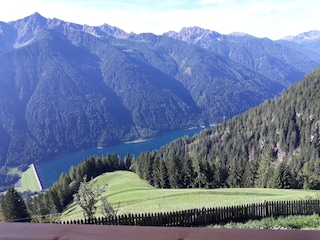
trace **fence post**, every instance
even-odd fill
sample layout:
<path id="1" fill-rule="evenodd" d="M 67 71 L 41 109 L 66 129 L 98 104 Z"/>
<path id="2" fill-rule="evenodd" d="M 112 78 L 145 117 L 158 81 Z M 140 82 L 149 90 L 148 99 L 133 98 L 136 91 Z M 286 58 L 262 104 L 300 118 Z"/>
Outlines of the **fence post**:
<path id="1" fill-rule="evenodd" d="M 131 213 L 127 214 L 127 225 L 134 225 L 132 223 L 131 214 L 129 214 Z"/>
<path id="2" fill-rule="evenodd" d="M 211 224 L 218 224 L 225 223 L 229 221 L 245 221 L 251 219 L 260 219 L 264 217 L 273 217 L 293 215 L 309 215 L 315 213 L 320 214 L 320 200 L 316 200 L 279 201 L 264 202 L 242 205 L 218 207 L 207 209 L 207 208 L 161 213 L 127 214 L 98 218 L 87 218 L 75 220 L 69 220 L 59 223 L 64 224 L 89 224 L 112 225 L 125 225 L 148 226 L 168 226 L 191 227 L 205 226 Z"/>
<path id="3" fill-rule="evenodd" d="M 268 209 L 269 204 L 267 200 L 265 203 L 265 217 L 269 217 L 269 207 Z"/>

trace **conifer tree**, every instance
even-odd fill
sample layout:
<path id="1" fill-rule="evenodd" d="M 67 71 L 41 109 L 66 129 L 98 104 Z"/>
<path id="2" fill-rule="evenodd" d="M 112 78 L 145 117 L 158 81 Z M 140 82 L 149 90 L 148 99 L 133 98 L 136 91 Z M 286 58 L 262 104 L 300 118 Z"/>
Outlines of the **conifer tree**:
<path id="1" fill-rule="evenodd" d="M 236 188 L 244 186 L 243 185 L 242 180 L 244 172 L 243 166 L 242 165 L 240 159 L 233 159 L 230 166 L 229 175 L 227 181 L 227 182 L 230 187 L 236 187 Z"/>
<path id="2" fill-rule="evenodd" d="M 168 188 L 168 174 L 166 165 L 164 161 L 162 159 L 160 162 L 160 176 L 159 183 L 161 188 Z"/>
<path id="3" fill-rule="evenodd" d="M 182 167 L 180 158 L 176 155 L 174 154 L 170 154 L 168 160 L 167 164 L 168 176 L 169 184 L 170 188 L 178 188 L 182 186 Z"/>
<path id="4" fill-rule="evenodd" d="M 287 167 L 287 166 L 283 161 L 278 167 L 276 170 L 272 179 L 272 187 L 282 189 L 288 189 L 294 187 L 292 175 L 291 174 Z"/>
<path id="5" fill-rule="evenodd" d="M 243 187 L 248 188 L 253 188 L 255 184 L 255 182 L 257 171 L 257 165 L 255 161 L 248 161 L 250 160 L 246 161 L 244 168 L 244 172 L 243 174 L 242 181 Z"/>
<path id="6" fill-rule="evenodd" d="M 30 220 L 30 216 L 28 212 L 24 201 L 18 192 L 13 188 L 9 188 L 3 198 L 1 203 L 2 207 L 3 214 L 6 221 L 25 222 L 29 222 Z"/>
<path id="7" fill-rule="evenodd" d="M 132 160 L 132 159 L 130 155 L 128 154 L 127 154 L 124 159 L 124 166 L 127 171 L 131 166 Z"/>
<path id="8" fill-rule="evenodd" d="M 314 166 L 309 162 L 305 162 L 301 170 L 298 175 L 298 180 L 304 189 L 319 189 L 320 187 L 320 178 L 318 173 L 314 171 Z"/>
<path id="9" fill-rule="evenodd" d="M 271 179 L 273 175 L 274 170 L 273 163 L 273 159 L 272 152 L 270 149 L 266 149 L 263 153 L 263 155 L 258 168 L 257 172 L 256 183 L 256 187 L 265 188 L 270 187 L 271 183 Z"/>
<path id="10" fill-rule="evenodd" d="M 201 188 L 205 187 L 208 181 L 207 180 L 207 176 L 206 176 L 204 167 L 202 163 L 198 158 L 194 158 L 193 164 L 194 166 L 194 178 L 192 183 L 192 187 Z"/>
<path id="11" fill-rule="evenodd" d="M 154 165 L 152 167 L 153 171 L 153 175 L 152 173 L 153 178 L 152 183 L 153 181 L 153 186 L 157 187 L 157 188 L 161 187 L 160 178 L 161 180 L 160 164 L 160 159 L 159 157 L 155 157 L 155 158 L 152 164 Z"/>
<path id="12" fill-rule="evenodd" d="M 213 187 L 218 188 L 222 187 L 226 187 L 226 181 L 228 177 L 228 171 L 227 167 L 223 164 L 219 158 L 216 158 L 215 161 L 214 166 L 215 164 L 215 173 L 213 179 Z"/>
<path id="13" fill-rule="evenodd" d="M 194 180 L 195 175 L 192 160 L 189 156 L 186 156 L 183 162 L 182 170 L 183 172 L 183 187 L 185 188 L 189 188 L 191 187 Z"/>

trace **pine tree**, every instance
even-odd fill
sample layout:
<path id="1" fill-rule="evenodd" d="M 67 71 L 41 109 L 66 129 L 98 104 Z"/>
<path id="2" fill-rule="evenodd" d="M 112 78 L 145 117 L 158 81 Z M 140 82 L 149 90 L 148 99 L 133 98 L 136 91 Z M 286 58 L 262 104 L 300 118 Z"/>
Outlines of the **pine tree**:
<path id="1" fill-rule="evenodd" d="M 294 185 L 292 176 L 287 166 L 283 161 L 278 167 L 276 170 L 272 179 L 272 187 L 280 189 L 288 189 L 293 187 Z"/>
<path id="2" fill-rule="evenodd" d="M 229 175 L 227 181 L 228 185 L 233 188 L 243 187 L 242 178 L 243 178 L 244 170 L 244 169 L 240 160 L 238 159 L 233 159 L 230 166 Z"/>
<path id="3" fill-rule="evenodd" d="M 41 215 L 40 218 L 41 220 L 42 218 L 44 222 L 56 222 L 56 221 L 59 217 L 59 212 L 61 212 L 63 210 L 58 208 L 60 203 L 60 200 L 55 192 L 56 191 L 51 191 L 49 190 L 44 196 L 45 201 L 44 202 L 45 207 L 43 206 L 41 207 L 46 209 L 46 211 L 45 215 Z"/>
<path id="4" fill-rule="evenodd" d="M 305 189 L 319 189 L 320 187 L 320 179 L 319 175 L 315 170 L 313 164 L 309 162 L 305 162 L 302 169 L 299 173 L 298 176 L 298 180 L 301 184 L 304 190 Z"/>
<path id="5" fill-rule="evenodd" d="M 70 188 L 69 184 L 71 183 L 71 179 L 70 178 L 67 174 L 63 173 L 60 176 L 58 183 L 57 181 L 57 186 L 56 191 L 60 200 L 60 205 L 61 205 L 63 209 L 68 203 L 72 201 L 72 196 L 73 194 Z"/>
<path id="6" fill-rule="evenodd" d="M 156 188 L 160 188 L 161 187 L 160 178 L 161 180 L 160 164 L 160 159 L 159 157 L 155 157 L 155 158 L 152 164 L 154 165 L 152 167 L 153 171 L 153 175 L 152 173 L 153 178 L 152 183 L 153 181 L 153 186 L 158 187 Z"/>
<path id="7" fill-rule="evenodd" d="M 263 155 L 258 168 L 257 172 L 256 183 L 256 187 L 265 188 L 270 187 L 271 183 L 271 179 L 273 175 L 274 170 L 273 163 L 273 159 L 272 152 L 270 149 L 266 149 L 263 153 Z"/>
<path id="8" fill-rule="evenodd" d="M 168 180 L 168 174 L 166 165 L 164 161 L 162 160 L 160 160 L 160 176 L 159 183 L 161 188 L 168 188 L 169 185 Z"/>
<path id="9" fill-rule="evenodd" d="M 190 188 L 194 180 L 195 175 L 192 160 L 189 156 L 186 156 L 183 162 L 182 170 L 183 178 L 183 187 L 186 188 Z"/>
<path id="10" fill-rule="evenodd" d="M 28 209 L 30 212 L 32 216 L 32 221 L 35 222 L 44 222 L 45 217 L 48 213 L 47 204 L 48 204 L 46 195 L 48 195 L 47 192 L 45 193 L 41 193 L 34 198 L 31 204 L 28 204 Z M 58 201 L 59 203 L 59 200 Z M 50 206 L 50 203 L 49 204 Z"/>
<path id="11" fill-rule="evenodd" d="M 72 181 L 76 180 L 77 178 L 76 167 L 73 165 L 72 165 L 69 170 L 69 175 Z"/>
<path id="12" fill-rule="evenodd" d="M 28 212 L 24 201 L 18 192 L 13 188 L 9 188 L 3 198 L 1 203 L 2 207 L 3 214 L 6 221 L 25 222 L 29 222 L 30 220 L 30 216 Z"/>
<path id="13" fill-rule="evenodd" d="M 242 179 L 243 187 L 248 188 L 253 188 L 255 184 L 255 180 L 257 172 L 257 165 L 255 161 L 251 161 L 247 160 L 244 169 L 244 173 Z"/>
<path id="14" fill-rule="evenodd" d="M 182 167 L 180 158 L 177 155 L 171 154 L 170 153 L 167 164 L 168 176 L 169 184 L 170 188 L 178 188 L 182 186 Z"/>
<path id="15" fill-rule="evenodd" d="M 124 166 L 126 170 L 130 169 L 132 161 L 132 159 L 130 155 L 128 154 L 127 154 L 124 159 Z"/>
<path id="16" fill-rule="evenodd" d="M 213 179 L 213 182 L 212 186 L 216 188 L 226 187 L 226 181 L 228 177 L 228 171 L 227 167 L 223 164 L 219 158 L 216 158 L 215 161 L 214 166 L 215 164 L 215 171 Z"/>
<path id="17" fill-rule="evenodd" d="M 192 183 L 192 187 L 201 188 L 205 187 L 206 186 L 208 181 L 202 161 L 201 163 L 198 158 L 194 158 L 193 160 L 194 172 L 194 177 Z"/>

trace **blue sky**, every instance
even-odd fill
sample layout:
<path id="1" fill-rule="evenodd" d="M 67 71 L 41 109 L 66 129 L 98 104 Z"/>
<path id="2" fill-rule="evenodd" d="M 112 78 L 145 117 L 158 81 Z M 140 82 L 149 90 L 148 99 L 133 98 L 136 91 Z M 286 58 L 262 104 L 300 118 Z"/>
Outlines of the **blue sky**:
<path id="1" fill-rule="evenodd" d="M 19 19 L 37 12 L 47 18 L 57 18 L 65 21 L 96 26 L 106 23 L 110 25 L 118 27 L 127 32 L 141 33 L 142 32 L 152 32 L 156 34 L 161 34 L 168 31 L 180 31 L 182 27 L 187 27 L 198 26 L 207 29 L 213 30 L 223 34 L 227 34 L 233 32 L 242 32 L 253 35 L 257 37 L 268 37 L 272 39 L 278 39 L 290 35 L 296 35 L 300 33 L 312 30 L 320 30 L 319 21 L 320 5 L 319 0 L 149 0 L 57 0 L 10 0 L 1 6 L 0 11 L 0 21 L 6 22 Z"/>

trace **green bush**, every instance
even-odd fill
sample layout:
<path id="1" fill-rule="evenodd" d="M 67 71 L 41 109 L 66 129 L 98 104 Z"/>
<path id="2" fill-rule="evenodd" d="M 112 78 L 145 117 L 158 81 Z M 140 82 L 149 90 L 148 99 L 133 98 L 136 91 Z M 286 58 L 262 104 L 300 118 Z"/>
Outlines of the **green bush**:
<path id="1" fill-rule="evenodd" d="M 243 223 L 239 223 L 231 222 L 224 225 L 212 225 L 208 227 L 217 228 L 239 228 L 246 229 L 244 228 L 251 229 L 312 229 L 317 230 L 315 229 L 320 229 L 320 218 L 319 214 L 312 214 L 314 215 L 306 216 L 291 216 L 275 218 L 265 218 L 261 220 L 251 220 L 247 222 Z"/>

